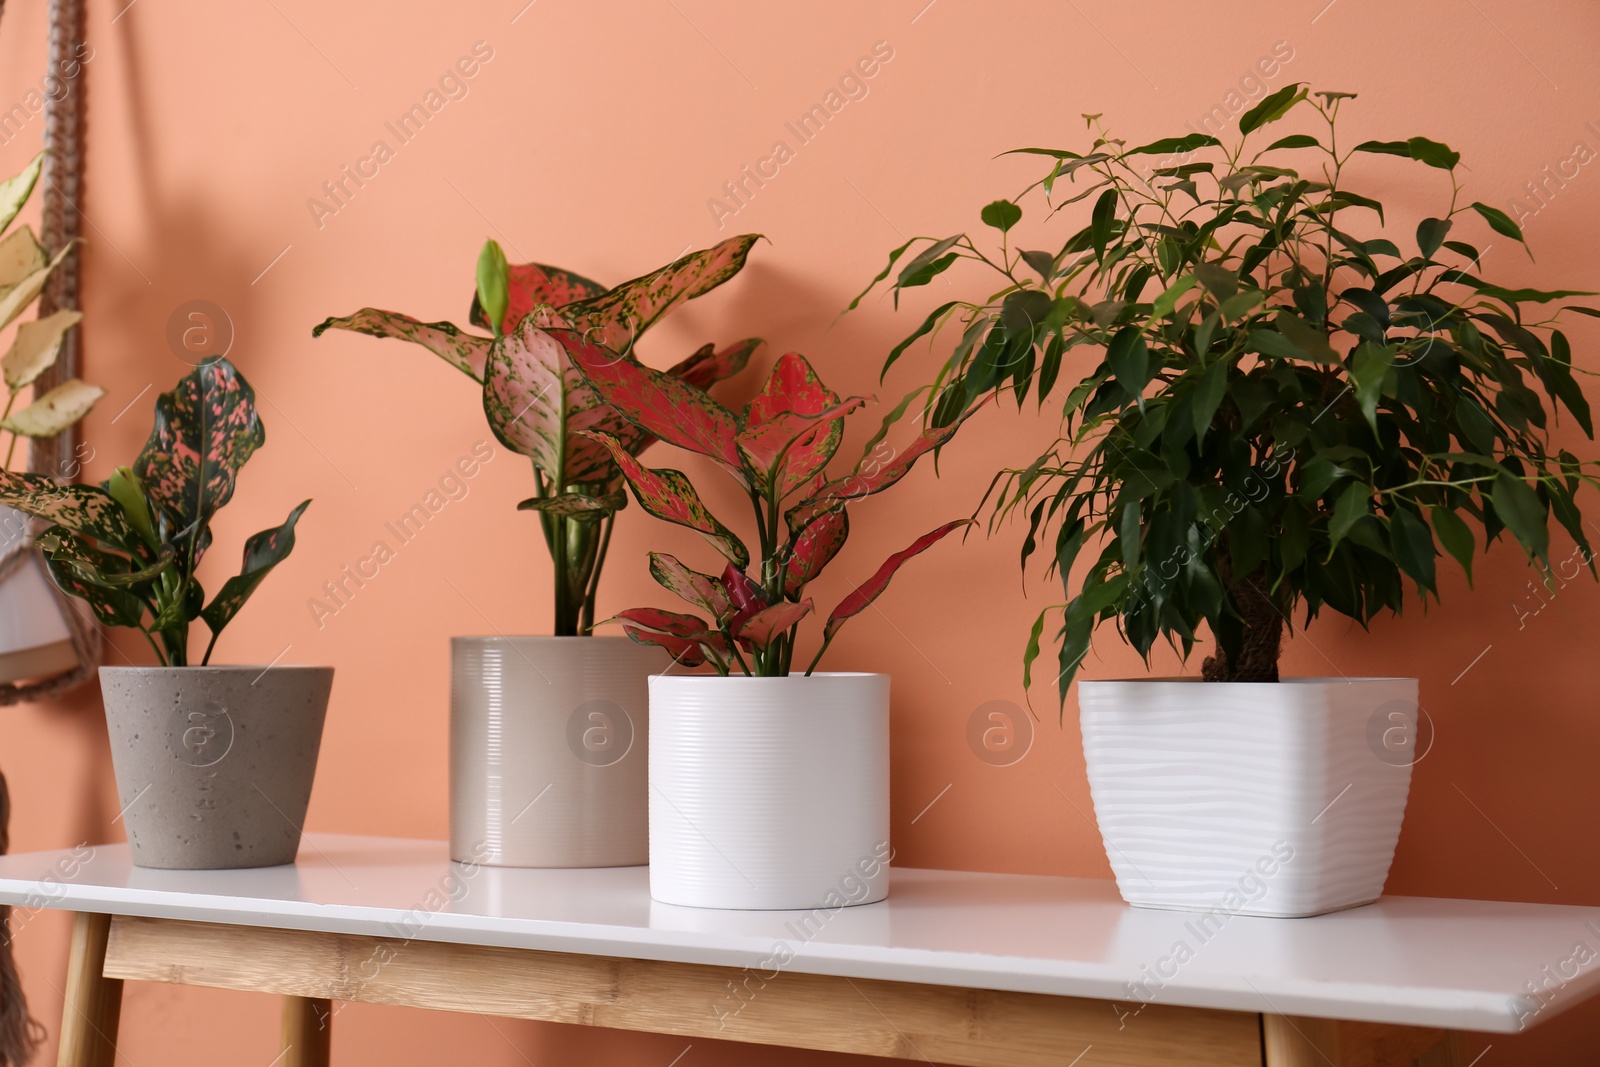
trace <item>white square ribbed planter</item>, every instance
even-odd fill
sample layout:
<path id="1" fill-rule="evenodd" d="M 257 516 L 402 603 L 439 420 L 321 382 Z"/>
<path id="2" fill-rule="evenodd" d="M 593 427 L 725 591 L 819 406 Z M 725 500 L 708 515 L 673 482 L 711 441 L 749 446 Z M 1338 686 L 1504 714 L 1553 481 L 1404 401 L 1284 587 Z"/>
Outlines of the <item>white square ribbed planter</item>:
<path id="1" fill-rule="evenodd" d="M 1136 906 L 1284 917 L 1320 914 L 1371 902 L 1381 894 L 1397 843 L 1409 787 L 1418 712 L 1416 679 L 1291 679 L 1276 683 L 1220 683 L 1170 680 L 1080 682 L 1078 695 L 1088 777 L 1099 826 L 1122 898 Z"/>
<path id="2" fill-rule="evenodd" d="M 650 678 L 649 824 L 651 896 L 662 903 L 712 908 L 755 909 L 827 909 L 882 900 L 887 895 L 889 847 L 889 678 L 873 674 L 818 674 L 810 677 L 765 678 L 665 675 Z"/>

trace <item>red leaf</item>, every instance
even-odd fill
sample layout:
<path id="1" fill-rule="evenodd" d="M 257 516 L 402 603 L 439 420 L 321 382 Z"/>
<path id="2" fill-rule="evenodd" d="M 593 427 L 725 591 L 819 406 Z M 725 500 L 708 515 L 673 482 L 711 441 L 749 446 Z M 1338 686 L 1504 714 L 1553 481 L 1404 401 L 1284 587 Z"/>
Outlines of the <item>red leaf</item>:
<path id="1" fill-rule="evenodd" d="M 710 613 L 719 622 L 733 611 L 733 605 L 721 582 L 714 577 L 694 571 L 669 554 L 652 551 L 649 555 L 649 570 L 657 582 L 686 601 Z"/>
<path id="2" fill-rule="evenodd" d="M 741 567 L 749 563 L 749 553 L 737 536 L 714 517 L 704 505 L 686 476 L 677 470 L 644 468 L 614 437 L 600 432 L 582 431 L 582 435 L 601 444 L 610 452 L 642 508 L 656 517 L 700 532 L 729 560 Z"/>
<path id="3" fill-rule="evenodd" d="M 742 565 L 737 567 L 730 563 L 725 569 L 720 579 L 736 611 L 729 624 L 731 629 L 735 631 L 747 620 L 768 606 L 768 600 L 762 587 L 753 581 L 742 569 Z"/>
<path id="4" fill-rule="evenodd" d="M 726 640 L 719 634 L 708 631 L 690 638 L 645 631 L 632 626 L 624 625 L 625 634 L 639 644 L 665 648 L 677 663 L 686 667 L 700 666 L 707 661 L 707 651 L 716 655 L 724 663 L 730 654 Z"/>
<path id="5" fill-rule="evenodd" d="M 804 585 L 816 579 L 829 562 L 834 558 L 847 539 L 849 529 L 848 514 L 843 508 L 821 514 L 792 541 L 792 553 L 786 565 L 785 590 L 788 596 L 797 596 Z"/>
<path id="6" fill-rule="evenodd" d="M 890 557 L 869 579 L 859 585 L 839 603 L 830 616 L 824 631 L 824 641 L 829 640 L 844 622 L 866 608 L 885 590 L 899 568 L 908 560 L 924 551 L 953 531 L 971 524 L 972 520 L 958 520 L 949 523 L 917 539 L 912 545 Z"/>
<path id="7" fill-rule="evenodd" d="M 785 518 L 791 532 L 801 530 L 820 514 L 840 508 L 853 501 L 880 492 L 901 480 L 911 469 L 919 458 L 944 444 L 953 436 L 966 416 L 962 420 L 944 427 L 926 430 L 904 448 L 883 462 L 878 461 L 872 451 L 867 454 L 853 473 L 825 484 L 787 512 Z"/>
<path id="8" fill-rule="evenodd" d="M 613 622 L 630 623 L 641 629 L 686 638 L 708 630 L 707 624 L 696 616 L 654 608 L 644 607 L 627 609 L 597 625 Z"/>
<path id="9" fill-rule="evenodd" d="M 764 342 L 758 338 L 747 338 L 719 350 L 709 343 L 678 364 L 668 369 L 666 373 L 703 390 L 718 382 L 724 380 L 743 370 L 754 353 Z"/>
<path id="10" fill-rule="evenodd" d="M 654 370 L 587 341 L 570 330 L 551 330 L 604 401 L 637 426 L 663 441 L 719 460 L 738 472 L 741 462 L 735 442 L 737 427 L 735 416 L 701 389 L 665 373 Z"/>
<path id="11" fill-rule="evenodd" d="M 764 649 L 813 610 L 813 601 L 809 598 L 799 602 L 783 601 L 763 609 L 752 616 L 732 631 L 735 638 L 758 648 Z"/>
<path id="12" fill-rule="evenodd" d="M 745 234 L 724 241 L 711 248 L 693 252 L 656 271 L 624 283 L 599 296 L 563 307 L 561 316 L 592 343 L 629 355 L 637 338 L 672 307 L 710 291 L 738 273 L 759 235 Z"/>
<path id="13" fill-rule="evenodd" d="M 842 441 L 843 415 L 865 402 L 857 397 L 842 402 L 837 394 L 827 388 L 805 358 L 793 352 L 779 356 L 760 392 L 748 405 L 741 420 L 744 427 L 736 440 L 757 488 L 764 492 L 776 485 L 779 498 L 786 497 L 826 465 Z"/>
<path id="14" fill-rule="evenodd" d="M 542 304 L 558 309 L 572 303 L 597 297 L 606 292 L 606 287 L 585 277 L 560 268 L 542 264 L 530 263 L 508 265 L 508 307 L 501 329 L 502 334 L 510 334 L 528 312 Z M 474 294 L 469 322 L 488 330 L 490 326 Z"/>

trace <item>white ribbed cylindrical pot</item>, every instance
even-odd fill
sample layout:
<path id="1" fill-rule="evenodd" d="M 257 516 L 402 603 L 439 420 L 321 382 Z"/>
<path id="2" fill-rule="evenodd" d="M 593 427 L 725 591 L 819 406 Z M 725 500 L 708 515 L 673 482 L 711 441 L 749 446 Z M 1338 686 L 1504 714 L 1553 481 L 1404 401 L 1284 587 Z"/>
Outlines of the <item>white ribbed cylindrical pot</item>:
<path id="1" fill-rule="evenodd" d="M 650 678 L 650 881 L 652 898 L 667 904 L 731 909 L 816 909 L 875 902 L 887 896 L 889 847 L 889 679 L 886 675 L 839 673 L 769 678 L 662 675 Z"/>
<path id="2" fill-rule="evenodd" d="M 1371 902 L 1382 892 L 1402 824 L 1419 726 L 1416 679 L 1289 679 L 1275 684 L 1159 680 L 1080 682 L 1078 698 L 1089 784 L 1107 854 L 1124 900 L 1137 906 L 1281 917 L 1314 915 Z"/>
<path id="3" fill-rule="evenodd" d="M 562 868 L 642 865 L 648 862 L 647 772 L 648 677 L 671 663 L 664 650 L 640 645 L 625 637 L 495 637 L 452 638 L 450 752 L 450 841 L 453 860 L 498 866 Z"/>

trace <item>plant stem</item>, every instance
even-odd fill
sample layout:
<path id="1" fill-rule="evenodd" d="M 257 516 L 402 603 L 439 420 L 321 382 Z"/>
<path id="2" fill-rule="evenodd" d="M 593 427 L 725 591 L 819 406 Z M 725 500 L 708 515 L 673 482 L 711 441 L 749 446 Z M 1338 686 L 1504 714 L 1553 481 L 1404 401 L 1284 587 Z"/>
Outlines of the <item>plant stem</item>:
<path id="1" fill-rule="evenodd" d="M 605 517 L 599 546 L 592 564 L 585 594 L 580 633 L 591 634 L 594 625 L 595 605 L 598 586 L 608 550 L 615 519 L 614 513 Z"/>

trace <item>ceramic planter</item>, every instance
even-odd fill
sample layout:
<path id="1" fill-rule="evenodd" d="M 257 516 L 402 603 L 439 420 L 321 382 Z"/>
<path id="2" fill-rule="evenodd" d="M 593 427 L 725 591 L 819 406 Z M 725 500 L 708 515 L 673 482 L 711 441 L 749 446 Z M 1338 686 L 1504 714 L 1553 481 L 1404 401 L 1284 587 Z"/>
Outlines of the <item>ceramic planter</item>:
<path id="1" fill-rule="evenodd" d="M 311 791 L 334 668 L 278 665 L 215 667 L 100 667 L 100 675 L 118 792 L 133 861 L 137 866 L 173 869 L 212 869 L 257 867 L 291 863 L 295 859 Z"/>
<path id="2" fill-rule="evenodd" d="M 42 560 L 33 551 L 22 557 L 0 583 L 0 684 L 45 678 L 71 670 L 79 664 L 70 632 Z M 31 518 L 25 513 L 0 505 L 0 558 L 4 558 L 23 542 Z"/>
<path id="3" fill-rule="evenodd" d="M 452 639 L 450 750 L 450 833 L 452 858 L 490 865 L 520 867 L 597 867 L 639 865 L 648 862 L 647 781 L 648 675 L 671 664 L 664 650 L 642 646 L 624 637 L 457 637 Z"/>
<path id="4" fill-rule="evenodd" d="M 1320 914 L 1372 902 L 1381 894 L 1399 834 L 1409 787 L 1418 722 L 1417 682 L 1413 679 L 1293 679 L 1274 684 L 1179 681 L 1080 681 L 1078 697 L 1090 789 L 1104 842 L 1123 899 L 1137 906 L 1285 917 Z"/>
<path id="5" fill-rule="evenodd" d="M 652 897 L 662 903 L 711 908 L 764 909 L 828 909 L 883 900 L 888 891 L 889 829 L 889 678 L 883 674 L 838 674 L 768 678 L 661 675 L 650 678 L 650 881 Z"/>

